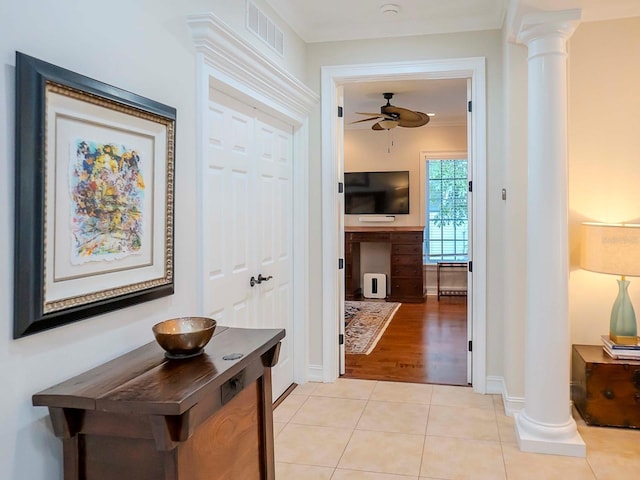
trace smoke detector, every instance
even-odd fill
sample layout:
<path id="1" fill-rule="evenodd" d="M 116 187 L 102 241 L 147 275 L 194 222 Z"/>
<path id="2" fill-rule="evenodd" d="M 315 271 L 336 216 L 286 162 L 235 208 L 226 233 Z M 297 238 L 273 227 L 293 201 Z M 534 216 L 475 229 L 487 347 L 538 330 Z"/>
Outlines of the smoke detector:
<path id="1" fill-rule="evenodd" d="M 396 4 L 385 4 L 380 7 L 381 12 L 384 16 L 388 17 L 392 17 L 398 14 L 400 10 L 400 6 Z"/>

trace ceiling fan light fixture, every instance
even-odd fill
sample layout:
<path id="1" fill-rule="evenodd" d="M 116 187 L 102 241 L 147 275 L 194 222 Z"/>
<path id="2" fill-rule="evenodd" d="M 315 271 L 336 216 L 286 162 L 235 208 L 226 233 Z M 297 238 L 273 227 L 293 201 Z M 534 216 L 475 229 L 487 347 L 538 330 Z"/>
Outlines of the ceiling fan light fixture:
<path id="1" fill-rule="evenodd" d="M 378 125 L 384 129 L 388 130 L 397 127 L 399 124 L 398 120 L 384 119 L 380 121 L 379 120 Z"/>
<path id="2" fill-rule="evenodd" d="M 400 6 L 396 4 L 383 4 L 380 8 L 381 13 L 386 17 L 393 17 L 399 13 L 400 11 Z"/>

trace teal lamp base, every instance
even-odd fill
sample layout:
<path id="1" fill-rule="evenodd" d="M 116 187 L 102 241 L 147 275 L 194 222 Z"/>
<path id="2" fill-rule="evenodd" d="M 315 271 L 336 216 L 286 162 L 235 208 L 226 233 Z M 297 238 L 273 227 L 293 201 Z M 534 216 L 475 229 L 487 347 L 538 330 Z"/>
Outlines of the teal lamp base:
<path id="1" fill-rule="evenodd" d="M 636 317 L 635 312 L 627 291 L 630 282 L 625 280 L 624 276 L 618 281 L 619 291 L 612 309 L 610 323 L 610 332 L 609 337 L 613 343 L 625 345 L 636 345 L 638 342 Z"/>

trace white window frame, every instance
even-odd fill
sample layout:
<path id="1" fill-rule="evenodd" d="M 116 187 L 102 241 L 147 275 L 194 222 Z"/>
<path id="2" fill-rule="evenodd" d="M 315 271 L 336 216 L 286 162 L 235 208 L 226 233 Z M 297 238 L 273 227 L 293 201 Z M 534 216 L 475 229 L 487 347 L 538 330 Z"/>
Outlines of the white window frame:
<path id="1" fill-rule="evenodd" d="M 470 166 L 468 160 L 468 156 L 466 152 L 458 152 L 456 156 L 453 152 L 422 152 L 420 164 L 421 170 L 421 183 L 422 217 L 425 223 L 424 245 L 428 245 L 429 239 L 429 219 L 427 218 L 428 210 L 427 204 L 429 192 L 428 186 L 429 180 L 427 176 L 428 172 L 427 162 L 431 161 L 452 160 L 462 160 L 467 161 L 467 168 L 466 179 L 468 182 Z M 438 263 L 438 261 L 429 261 L 429 257 L 423 247 L 423 262 L 425 265 Z M 469 255 L 468 250 L 465 258 L 455 259 L 442 259 L 439 261 L 468 261 Z M 441 154 L 439 156 L 435 155 L 437 153 Z"/>

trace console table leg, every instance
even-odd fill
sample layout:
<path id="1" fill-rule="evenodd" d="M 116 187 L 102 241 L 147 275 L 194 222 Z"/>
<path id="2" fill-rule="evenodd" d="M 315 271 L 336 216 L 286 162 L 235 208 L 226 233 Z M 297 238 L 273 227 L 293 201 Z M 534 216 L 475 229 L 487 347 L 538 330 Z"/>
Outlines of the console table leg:
<path id="1" fill-rule="evenodd" d="M 262 439 L 263 446 L 262 450 L 264 468 L 262 473 L 264 474 L 264 480 L 275 480 L 275 464 L 274 460 L 275 454 L 273 421 L 272 409 L 273 411 L 272 390 L 272 379 L 271 368 L 265 366 L 264 373 L 260 380 L 262 426 L 263 424 Z"/>

